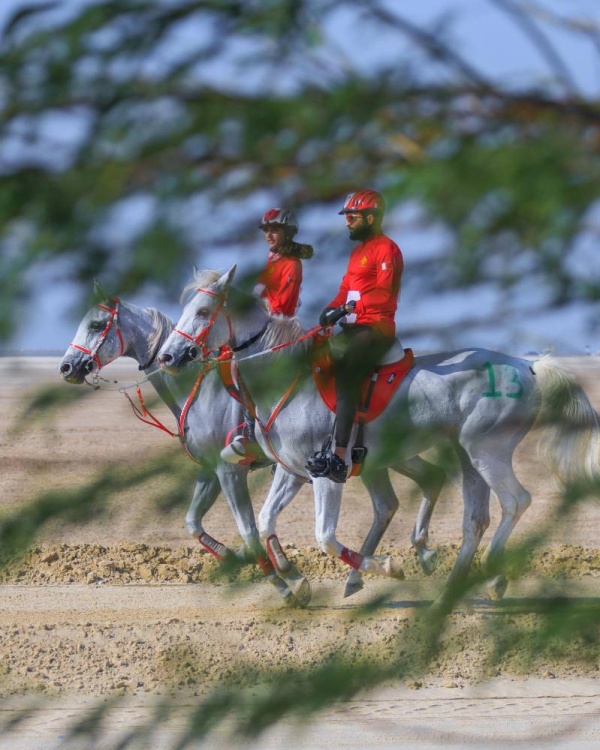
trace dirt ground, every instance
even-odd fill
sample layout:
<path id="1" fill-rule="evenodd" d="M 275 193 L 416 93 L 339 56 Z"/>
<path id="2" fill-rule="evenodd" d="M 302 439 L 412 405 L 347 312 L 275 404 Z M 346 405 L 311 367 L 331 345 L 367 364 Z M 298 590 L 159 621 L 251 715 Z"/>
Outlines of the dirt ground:
<path id="1" fill-rule="evenodd" d="M 214 561 L 187 535 L 183 521 L 193 482 L 192 464 L 170 437 L 137 421 L 114 382 L 55 413 L 35 398 L 38 388 L 53 385 L 66 394 L 77 389 L 59 381 L 56 358 L 0 359 L 0 518 L 7 518 L 37 494 L 52 492 L 65 499 L 78 487 L 92 485 L 109 468 L 122 486 L 117 496 L 98 496 L 97 516 L 46 521 L 25 556 L 0 571 L 0 687 L 3 727 L 30 701 L 46 698 L 15 731 L 0 734 L 0 748 L 67 746 L 64 728 L 101 697 L 125 696 L 107 720 L 107 736 L 116 742 L 125 721 L 135 726 L 151 715 L 155 700 L 171 700 L 170 719 L 147 747 L 168 747 L 184 723 L 187 708 L 221 682 L 234 682 L 244 691 L 253 685 L 249 670 L 283 671 L 297 666 L 316 667 L 335 649 L 350 665 L 368 658 L 384 667 L 404 652 L 409 656 L 418 616 L 443 584 L 460 541 L 462 505 L 457 485 L 445 487 L 432 521 L 431 542 L 440 549 L 440 566 L 431 578 L 423 579 L 408 544 L 419 498 L 411 481 L 396 476 L 393 481 L 401 504 L 381 547 L 403 563 L 406 579 L 394 587 L 372 578 L 363 591 L 350 599 L 342 598 L 346 568 L 317 551 L 313 535 L 314 515 L 310 488 L 306 487 L 282 515 L 277 531 L 289 555 L 312 582 L 313 600 L 304 611 L 283 608 L 274 589 L 247 567 L 233 581 L 220 576 Z M 478 594 L 452 614 L 440 654 L 424 671 L 418 667 L 402 681 L 387 680 L 376 692 L 360 694 L 344 705 L 326 710 L 290 746 L 291 718 L 261 737 L 255 747 L 442 747 L 450 743 L 472 747 L 527 742 L 529 747 L 597 747 L 600 740 L 600 670 L 597 643 L 545 650 L 533 661 L 525 659 L 517 646 L 492 659 L 494 630 L 534 639 L 540 622 L 539 580 L 545 583 L 544 596 L 559 595 L 597 604 L 600 593 L 600 505 L 583 505 L 569 522 L 555 523 L 545 547 L 530 557 L 524 579 L 511 581 L 504 603 L 493 605 Z M 552 479 L 537 458 L 532 435 L 517 449 L 516 472 L 535 498 L 512 538 L 520 542 L 554 515 L 559 499 Z M 356 550 L 371 519 L 370 504 L 358 479 L 346 486 L 338 538 Z M 240 542 L 226 504 L 220 498 L 205 519 L 206 530 L 234 549 Z M 600 409 L 600 360 L 589 357 L 563 361 L 577 375 L 596 408 Z M 170 449 L 173 471 L 140 485 L 128 485 L 127 479 L 142 463 Z M 105 376 L 124 385 L 139 377 L 135 365 L 126 361 L 106 368 Z M 268 469 L 251 474 L 254 504 L 258 511 L 269 485 Z M 234 747 L 223 725 L 206 747 Z M 360 608 L 378 594 L 387 596 L 384 606 L 371 613 Z M 485 543 L 500 519 L 496 501 Z M 68 747 L 113 747 L 106 739 Z M 174 477 L 189 476 L 189 491 L 182 492 Z M 168 425 L 173 419 L 161 405 L 155 410 Z M 38 504 L 31 517 L 44 511 Z"/>

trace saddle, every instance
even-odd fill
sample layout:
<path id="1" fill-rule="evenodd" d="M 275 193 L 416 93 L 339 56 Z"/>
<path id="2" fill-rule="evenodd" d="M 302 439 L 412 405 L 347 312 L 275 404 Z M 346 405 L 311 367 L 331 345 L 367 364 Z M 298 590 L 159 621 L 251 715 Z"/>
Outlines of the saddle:
<path id="1" fill-rule="evenodd" d="M 374 420 L 382 414 L 401 383 L 414 364 L 414 355 L 411 348 L 403 349 L 400 343 L 397 339 L 381 362 L 374 370 L 371 376 L 364 381 L 362 388 L 360 406 L 355 417 L 355 424 L 362 420 L 366 423 Z M 312 363 L 312 373 L 317 388 L 323 401 L 332 412 L 336 413 L 336 396 L 334 366 L 333 358 L 328 343 L 329 336 L 318 336 L 315 348 L 315 353 Z"/>
<path id="2" fill-rule="evenodd" d="M 362 386 L 360 403 L 354 418 L 357 429 L 354 445 L 351 452 L 352 466 L 349 476 L 356 476 L 360 474 L 368 450 L 363 444 L 363 436 L 364 424 L 374 420 L 382 414 L 405 377 L 414 364 L 414 355 L 411 348 L 404 349 L 397 339 L 381 362 L 366 379 Z M 312 372 L 315 383 L 322 400 L 332 412 L 336 413 L 336 396 L 334 362 L 329 345 L 330 334 L 316 334 L 314 352 L 312 363 Z M 314 458 L 324 459 L 330 456 L 331 450 L 332 436 L 329 437 Z"/>

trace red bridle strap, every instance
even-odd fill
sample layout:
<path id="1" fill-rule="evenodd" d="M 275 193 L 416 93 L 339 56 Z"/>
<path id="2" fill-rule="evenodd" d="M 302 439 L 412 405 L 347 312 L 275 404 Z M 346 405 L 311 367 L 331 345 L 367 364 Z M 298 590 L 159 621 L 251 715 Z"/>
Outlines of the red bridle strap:
<path id="1" fill-rule="evenodd" d="M 135 404 L 125 389 L 123 392 L 130 403 L 135 416 L 145 424 L 158 428 L 172 437 L 178 437 L 180 440 L 189 457 L 198 463 L 203 464 L 201 460 L 192 455 L 188 448 L 185 436 L 185 424 L 189 410 L 196 397 L 205 376 L 213 367 L 216 367 L 226 360 L 230 360 L 232 356 L 230 348 L 224 347 L 220 354 L 201 370 L 182 409 L 178 423 L 178 431 L 174 432 L 167 427 L 153 414 L 146 407 L 140 387 L 136 385 L 136 391 L 139 403 L 139 407 Z"/>
<path id="2" fill-rule="evenodd" d="M 128 391 L 123 390 L 124 394 L 130 403 L 135 416 L 144 423 L 157 428 L 167 433 L 172 437 L 179 437 L 180 435 L 172 431 L 163 424 L 150 412 L 145 405 L 142 393 L 140 387 L 136 385 L 136 391 L 139 403 L 139 407 L 135 404 L 127 392 Z"/>
<path id="3" fill-rule="evenodd" d="M 114 323 L 120 346 L 120 352 L 118 356 L 123 356 L 125 349 L 124 344 L 118 320 L 119 308 L 120 303 L 118 298 L 114 296 L 113 300 L 115 304 L 112 308 L 102 304 L 95 305 L 97 308 L 109 313 L 110 317 L 105 327 L 98 338 L 94 347 L 91 349 L 72 342 L 70 346 L 86 354 L 89 354 L 96 363 L 100 371 L 103 365 L 98 355 L 98 351 L 106 338 Z"/>
<path id="4" fill-rule="evenodd" d="M 226 302 L 226 297 L 223 293 L 218 293 L 208 289 L 198 288 L 197 291 L 217 298 L 219 301 L 217 306 L 206 326 L 195 336 L 193 336 L 177 328 L 172 329 L 177 333 L 186 339 L 199 346 L 202 351 L 203 358 L 207 357 L 206 344 L 206 340 L 218 316 L 221 312 Z M 233 334 L 230 317 L 226 316 L 229 329 L 229 340 L 233 338 Z"/>

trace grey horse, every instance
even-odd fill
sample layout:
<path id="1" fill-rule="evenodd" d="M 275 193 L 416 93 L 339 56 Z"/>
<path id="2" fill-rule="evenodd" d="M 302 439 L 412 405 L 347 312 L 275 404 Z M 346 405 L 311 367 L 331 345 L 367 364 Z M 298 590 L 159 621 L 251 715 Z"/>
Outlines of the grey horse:
<path id="1" fill-rule="evenodd" d="M 368 492 L 379 497 L 378 507 L 388 507 L 388 522 L 398 506 L 388 475 L 388 468 L 404 471 L 408 461 L 417 459 L 420 453 L 444 440 L 452 445 L 461 461 L 464 510 L 462 540 L 458 556 L 437 604 L 444 607 L 454 586 L 464 581 L 489 521 L 490 489 L 498 496 L 503 515 L 483 558 L 494 571 L 512 531 L 532 498 L 515 476 L 512 461 L 515 448 L 539 418 L 543 429 L 541 438 L 553 471 L 565 481 L 597 476 L 600 452 L 600 420 L 585 393 L 564 370 L 546 359 L 530 361 L 483 349 L 468 349 L 419 357 L 382 416 L 367 425 L 364 442 L 370 450 L 362 477 Z M 302 484 L 307 476 L 305 465 L 308 457 L 323 444 L 332 429 L 332 415 L 320 397 L 302 359 L 309 347 L 297 320 L 270 317 L 259 301 L 231 286 L 235 265 L 225 275 L 212 271 L 199 272 L 187 289 L 189 297 L 181 318 L 158 354 L 163 369 L 172 372 L 228 343 L 236 350 L 240 376 L 257 408 L 258 439 L 264 451 L 285 466 Z M 358 571 L 394 577 L 398 572 L 392 560 L 372 554 L 350 550 L 335 538 L 343 487 L 321 477 L 313 480 L 316 522 L 315 537 L 324 552 L 339 558 Z M 263 539 L 273 534 L 278 505 L 271 492 L 259 516 L 259 530 Z M 494 575 L 487 588 L 492 598 L 501 598 L 507 585 L 504 575 Z M 426 507 L 412 537 L 426 532 L 431 508 Z M 550 408 L 552 421 L 541 419 Z"/>
<path id="2" fill-rule="evenodd" d="M 137 361 L 156 391 L 169 407 L 180 427 L 180 438 L 187 452 L 200 466 L 191 503 L 185 519 L 186 527 L 211 554 L 220 559 L 233 553 L 205 531 L 202 521 L 222 490 L 227 501 L 249 556 L 256 560 L 261 570 L 288 604 L 303 606 L 310 600 L 310 585 L 292 564 L 286 571 L 285 580 L 276 573 L 261 544 L 247 482 L 249 467 L 229 464 L 220 459 L 219 453 L 230 430 L 243 422 L 242 408 L 239 402 L 230 397 L 216 368 L 201 365 L 192 377 L 174 378 L 160 369 L 156 362 L 156 353 L 173 328 L 172 320 L 154 308 L 144 308 L 110 297 L 98 287 L 95 294 L 102 300 L 87 312 L 59 365 L 60 374 L 69 383 L 82 384 L 87 376 L 97 374 L 101 368 L 121 356 L 128 356 Z M 284 506 L 296 492 L 296 484 L 283 467 L 278 467 L 274 478 L 275 493 Z M 198 387 L 192 398 L 191 389 L 196 383 Z"/>

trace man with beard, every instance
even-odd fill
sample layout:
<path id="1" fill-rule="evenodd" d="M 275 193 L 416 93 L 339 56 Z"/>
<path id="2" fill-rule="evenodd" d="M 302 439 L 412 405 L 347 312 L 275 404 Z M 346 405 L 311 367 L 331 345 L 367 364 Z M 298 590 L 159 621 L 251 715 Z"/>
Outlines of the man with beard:
<path id="1" fill-rule="evenodd" d="M 359 243 L 351 252 L 347 268 L 338 292 L 320 316 L 320 325 L 329 325 L 345 313 L 341 320 L 342 332 L 332 340 L 332 350 L 335 363 L 337 410 L 337 419 L 335 433 L 335 452 L 330 455 L 327 477 L 336 482 L 345 482 L 347 477 L 346 454 L 351 431 L 360 398 L 361 385 L 392 344 L 395 336 L 395 313 L 397 308 L 403 264 L 402 254 L 395 242 L 382 233 L 381 225 L 385 207 L 384 199 L 377 191 L 366 189 L 348 195 L 340 214 L 344 215 L 351 240 Z"/>

